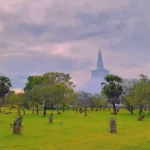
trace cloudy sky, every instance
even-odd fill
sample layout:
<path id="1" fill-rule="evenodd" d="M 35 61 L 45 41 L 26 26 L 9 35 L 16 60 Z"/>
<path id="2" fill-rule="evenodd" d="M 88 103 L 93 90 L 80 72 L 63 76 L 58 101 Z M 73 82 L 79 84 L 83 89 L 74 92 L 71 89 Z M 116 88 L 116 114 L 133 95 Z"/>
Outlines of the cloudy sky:
<path id="1" fill-rule="evenodd" d="M 13 83 L 13 87 L 18 89 L 25 87 L 26 79 L 29 75 L 35 75 L 42 74 L 46 72 L 57 71 L 62 71 L 71 74 L 73 80 L 76 84 L 78 88 L 85 83 L 90 77 L 90 70 L 95 69 L 96 65 L 98 49 L 101 49 L 105 68 L 111 71 L 109 72 L 115 74 L 128 78 L 135 77 L 142 73 L 150 77 L 150 16 L 149 18 L 150 10 L 149 8 L 150 4 L 150 0 L 68 0 L 0 0 L 0 74 L 10 77 Z"/>

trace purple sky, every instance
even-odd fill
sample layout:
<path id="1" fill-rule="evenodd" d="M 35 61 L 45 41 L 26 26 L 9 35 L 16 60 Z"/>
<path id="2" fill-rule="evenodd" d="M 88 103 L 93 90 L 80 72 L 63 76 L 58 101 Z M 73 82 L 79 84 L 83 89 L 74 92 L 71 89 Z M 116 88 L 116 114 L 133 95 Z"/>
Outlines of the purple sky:
<path id="1" fill-rule="evenodd" d="M 105 68 L 111 71 L 109 72 L 115 74 L 128 78 L 135 77 L 142 73 L 150 77 L 150 16 L 149 18 L 150 10 L 149 8 L 150 4 L 150 0 L 84 0 L 80 1 L 70 0 L 5 0 L 0 3 L 0 74 L 9 76 L 13 82 L 13 87 L 19 89 L 24 87 L 26 79 L 29 75 L 35 75 L 53 71 L 63 71 L 71 74 L 73 80 L 77 85 L 79 87 L 85 83 L 90 77 L 90 71 L 96 67 L 97 55 L 99 49 L 101 49 Z"/>

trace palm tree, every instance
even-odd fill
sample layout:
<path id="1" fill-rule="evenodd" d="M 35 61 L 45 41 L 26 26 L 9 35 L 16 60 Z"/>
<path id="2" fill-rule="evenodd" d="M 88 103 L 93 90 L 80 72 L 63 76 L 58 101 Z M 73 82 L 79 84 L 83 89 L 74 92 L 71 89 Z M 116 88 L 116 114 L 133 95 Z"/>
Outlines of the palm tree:
<path id="1" fill-rule="evenodd" d="M 9 93 L 10 89 L 11 86 L 12 88 L 11 82 L 9 78 L 5 76 L 0 76 L 0 113 L 1 111 L 1 107 L 4 102 L 4 98 L 7 93 Z"/>
<path id="2" fill-rule="evenodd" d="M 123 89 L 121 83 L 123 82 L 122 78 L 121 78 L 118 76 L 111 74 L 109 76 L 108 74 L 105 78 L 106 83 L 102 83 L 100 84 L 105 86 L 102 89 L 102 95 L 104 95 L 108 98 L 108 102 L 110 102 L 113 106 L 115 116 L 116 114 L 117 113 L 115 104 L 119 104 L 120 102 L 120 97 L 123 91 Z"/>

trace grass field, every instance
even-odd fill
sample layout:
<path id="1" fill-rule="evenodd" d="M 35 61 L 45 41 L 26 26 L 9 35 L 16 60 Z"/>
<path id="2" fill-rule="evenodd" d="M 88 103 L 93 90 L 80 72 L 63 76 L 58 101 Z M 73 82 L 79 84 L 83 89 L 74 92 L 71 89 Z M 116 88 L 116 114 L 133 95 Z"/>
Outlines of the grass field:
<path id="1" fill-rule="evenodd" d="M 137 121 L 138 113 L 134 114 L 135 115 L 130 115 L 128 111 L 124 110 L 120 110 L 119 114 L 116 116 L 117 120 L 117 133 L 109 133 L 109 118 L 111 117 L 110 112 L 107 111 L 89 112 L 87 118 L 82 114 L 77 114 L 72 110 L 67 111 L 61 115 L 57 115 L 54 110 L 54 122 L 50 124 L 48 121 L 48 118 L 51 111 L 46 112 L 49 114 L 45 117 L 42 116 L 42 112 L 38 115 L 32 115 L 31 111 L 27 110 L 25 115 L 23 119 L 23 129 L 22 134 L 13 135 L 12 130 L 9 126 L 13 123 L 17 115 L 15 111 L 11 114 L 0 114 L 0 150 L 150 150 L 150 115 L 146 115 L 145 119 L 140 122 Z M 62 127 L 60 123 L 63 123 Z"/>

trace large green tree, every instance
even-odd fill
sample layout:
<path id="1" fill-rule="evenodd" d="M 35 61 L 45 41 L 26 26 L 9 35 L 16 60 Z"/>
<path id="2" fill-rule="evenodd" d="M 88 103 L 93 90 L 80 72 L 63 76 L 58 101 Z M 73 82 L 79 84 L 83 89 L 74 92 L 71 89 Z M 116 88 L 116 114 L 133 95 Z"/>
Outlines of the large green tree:
<path id="1" fill-rule="evenodd" d="M 113 106 L 114 114 L 116 114 L 117 113 L 115 104 L 119 104 L 120 102 L 120 97 L 123 91 L 123 89 L 121 83 L 123 82 L 122 78 L 116 75 L 115 75 L 112 74 L 108 75 L 104 78 L 106 82 L 100 83 L 105 86 L 102 89 L 102 95 L 107 97 L 109 103 L 110 102 Z"/>
<path id="2" fill-rule="evenodd" d="M 56 72 L 51 72 L 44 74 L 41 76 L 31 76 L 29 77 L 25 87 L 24 89 L 26 94 L 30 93 L 30 91 L 35 91 L 35 89 L 37 94 L 36 99 L 36 103 L 38 98 L 40 105 L 42 100 L 44 111 L 44 115 L 46 115 L 46 110 L 49 105 L 55 105 L 58 111 L 58 107 L 61 103 L 62 105 L 64 104 L 64 100 L 68 98 L 74 90 L 73 90 L 75 86 L 71 80 L 71 78 L 69 74 L 62 73 Z M 34 100 L 35 102 L 35 99 Z"/>
<path id="3" fill-rule="evenodd" d="M 139 114 L 141 114 L 144 106 L 147 106 L 145 105 L 150 104 L 150 81 L 145 75 L 141 74 L 140 77 L 140 78 L 134 85 L 131 90 L 131 94 L 127 97 L 128 101 L 129 99 L 131 103 L 132 102 L 133 105 L 140 108 L 139 110 Z"/>

